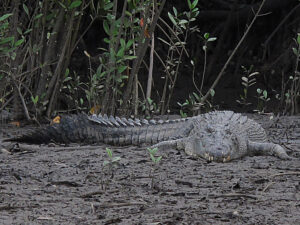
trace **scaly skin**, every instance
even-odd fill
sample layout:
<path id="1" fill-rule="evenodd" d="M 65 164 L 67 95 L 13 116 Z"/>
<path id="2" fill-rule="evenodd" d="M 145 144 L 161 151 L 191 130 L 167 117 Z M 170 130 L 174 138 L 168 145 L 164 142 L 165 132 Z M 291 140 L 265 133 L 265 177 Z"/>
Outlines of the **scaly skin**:
<path id="1" fill-rule="evenodd" d="M 115 117 L 89 116 L 82 114 L 63 117 L 61 123 L 34 130 L 24 135 L 5 140 L 8 141 L 16 141 L 34 143 L 47 143 L 52 141 L 62 143 L 68 143 L 73 142 L 93 144 L 94 143 L 105 143 L 115 145 L 137 145 L 146 144 L 161 148 L 174 147 L 181 150 L 185 150 L 186 154 L 196 157 L 200 157 L 209 161 L 226 162 L 249 155 L 273 155 L 283 159 L 290 159 L 283 148 L 279 145 L 273 143 L 267 142 L 267 137 L 263 128 L 256 122 L 240 114 L 229 111 L 218 111 L 184 119 L 166 121 L 161 121 L 133 120 Z"/>

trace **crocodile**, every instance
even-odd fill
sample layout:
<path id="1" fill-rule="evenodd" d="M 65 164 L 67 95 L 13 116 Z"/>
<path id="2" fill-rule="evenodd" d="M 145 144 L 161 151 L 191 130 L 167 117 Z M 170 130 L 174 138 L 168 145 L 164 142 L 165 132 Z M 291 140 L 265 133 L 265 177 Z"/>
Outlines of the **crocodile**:
<path id="1" fill-rule="evenodd" d="M 216 111 L 204 114 L 201 114 L 197 116 L 172 120 L 164 120 L 128 119 L 103 115 L 88 115 L 84 114 L 68 115 L 62 117 L 60 123 L 32 130 L 24 134 L 7 139 L 4 141 L 14 141 L 39 144 L 52 142 L 61 143 L 70 143 L 74 142 L 87 144 L 102 143 L 121 146 L 130 145 L 152 145 L 153 148 L 174 148 L 185 151 L 187 155 L 194 157 L 199 157 L 209 161 L 226 162 L 246 156 L 263 155 L 272 155 L 282 159 L 292 159 L 286 152 L 284 148 L 277 144 L 269 142 L 265 131 L 260 124 L 244 115 L 230 111 Z"/>

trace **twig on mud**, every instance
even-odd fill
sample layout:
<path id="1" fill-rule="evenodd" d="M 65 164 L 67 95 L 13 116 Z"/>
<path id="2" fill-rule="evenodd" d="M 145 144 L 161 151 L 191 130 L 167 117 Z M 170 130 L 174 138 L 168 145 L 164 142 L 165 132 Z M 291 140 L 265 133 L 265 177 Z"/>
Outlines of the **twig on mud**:
<path id="1" fill-rule="evenodd" d="M 54 185 L 63 185 L 69 187 L 81 187 L 82 185 L 73 181 L 69 181 L 65 180 L 66 181 L 52 181 L 51 184 Z"/>
<path id="2" fill-rule="evenodd" d="M 144 202 L 127 202 L 125 203 L 105 203 L 101 205 L 94 205 L 96 209 L 97 208 L 106 208 L 121 207 L 127 206 L 142 205 L 146 205 L 146 203 Z"/>
<path id="3" fill-rule="evenodd" d="M 102 194 L 105 192 L 101 190 L 98 191 L 90 192 L 82 195 L 79 197 L 84 198 L 88 198 L 93 196 L 94 195 Z"/>
<path id="4" fill-rule="evenodd" d="M 300 175 L 300 172 L 287 172 L 285 173 L 279 173 L 271 175 L 270 176 L 271 178 L 279 176 L 290 175 Z"/>
<path id="5" fill-rule="evenodd" d="M 102 190 L 98 190 L 96 191 L 90 192 L 80 195 L 81 198 L 85 198 L 92 197 L 94 195 L 103 194 L 106 192 Z M 115 193 L 120 191 L 117 189 L 113 189 L 115 190 L 109 190 L 109 192 L 110 194 Z"/>
<path id="6" fill-rule="evenodd" d="M 229 194 L 214 195 L 209 195 L 209 197 L 217 198 L 230 197 L 237 197 L 241 198 L 243 197 L 252 199 L 256 199 L 255 200 L 259 198 L 255 195 L 251 195 L 236 193 L 227 193 Z"/>
<path id="7" fill-rule="evenodd" d="M 274 184 L 275 184 L 275 182 L 271 182 L 267 184 L 266 187 L 261 191 L 264 192 L 268 189 L 269 189 L 270 186 Z"/>
<path id="8" fill-rule="evenodd" d="M 62 151 L 82 150 L 86 150 L 89 149 L 91 150 L 98 149 L 101 147 L 99 146 L 89 146 L 91 145 L 85 146 L 81 146 L 63 147 L 54 147 L 56 146 L 50 147 L 46 146 L 32 145 L 16 143 L 17 146 L 15 147 L 19 148 L 22 151 L 30 151 L 27 153 L 31 153 L 35 151 L 53 151 L 57 152 Z M 7 145 L 8 146 L 3 146 L 5 147 L 9 146 Z"/>
<path id="9" fill-rule="evenodd" d="M 0 206 L 0 211 L 6 211 L 14 209 L 24 209 L 24 207 L 17 206 L 13 206 L 9 204 L 5 205 Z"/>

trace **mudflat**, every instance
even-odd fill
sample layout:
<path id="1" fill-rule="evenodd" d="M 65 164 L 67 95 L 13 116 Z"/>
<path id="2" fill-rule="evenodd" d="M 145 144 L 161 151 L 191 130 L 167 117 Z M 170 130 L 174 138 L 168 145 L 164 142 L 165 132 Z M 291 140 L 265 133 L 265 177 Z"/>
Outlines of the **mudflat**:
<path id="1" fill-rule="evenodd" d="M 209 163 L 201 159 L 196 160 L 188 156 L 182 151 L 171 149 L 156 152 L 158 156 L 162 156 L 161 161 L 156 165 L 152 161 L 146 147 L 114 147 L 106 145 L 92 146 L 60 146 L 52 144 L 43 146 L 8 143 L 1 143 L 0 162 L 0 220 L 2 224 L 300 224 L 300 116 L 286 117 L 281 117 L 270 120 L 268 116 L 248 115 L 261 123 L 268 133 L 271 140 L 275 143 L 281 144 L 294 159 L 289 161 L 285 161 L 271 156 L 263 156 L 247 157 L 226 163 Z M 1 123 L 1 138 L 17 133 L 19 129 Z M 106 148 L 111 148 L 114 157 L 121 157 L 117 164 L 104 166 L 103 163 L 109 159 Z"/>

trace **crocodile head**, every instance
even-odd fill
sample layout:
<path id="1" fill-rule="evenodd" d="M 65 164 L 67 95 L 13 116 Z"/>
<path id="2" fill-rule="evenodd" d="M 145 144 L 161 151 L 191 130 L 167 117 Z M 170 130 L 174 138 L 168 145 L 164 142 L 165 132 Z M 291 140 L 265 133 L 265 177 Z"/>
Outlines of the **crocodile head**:
<path id="1" fill-rule="evenodd" d="M 185 150 L 187 154 L 194 156 L 203 158 L 209 161 L 223 162 L 227 162 L 234 159 L 244 156 L 247 149 L 247 140 L 245 139 L 243 134 L 238 134 L 231 131 L 231 129 L 214 129 L 210 128 L 205 131 L 197 134 L 191 137 L 189 146 L 186 146 Z"/>

